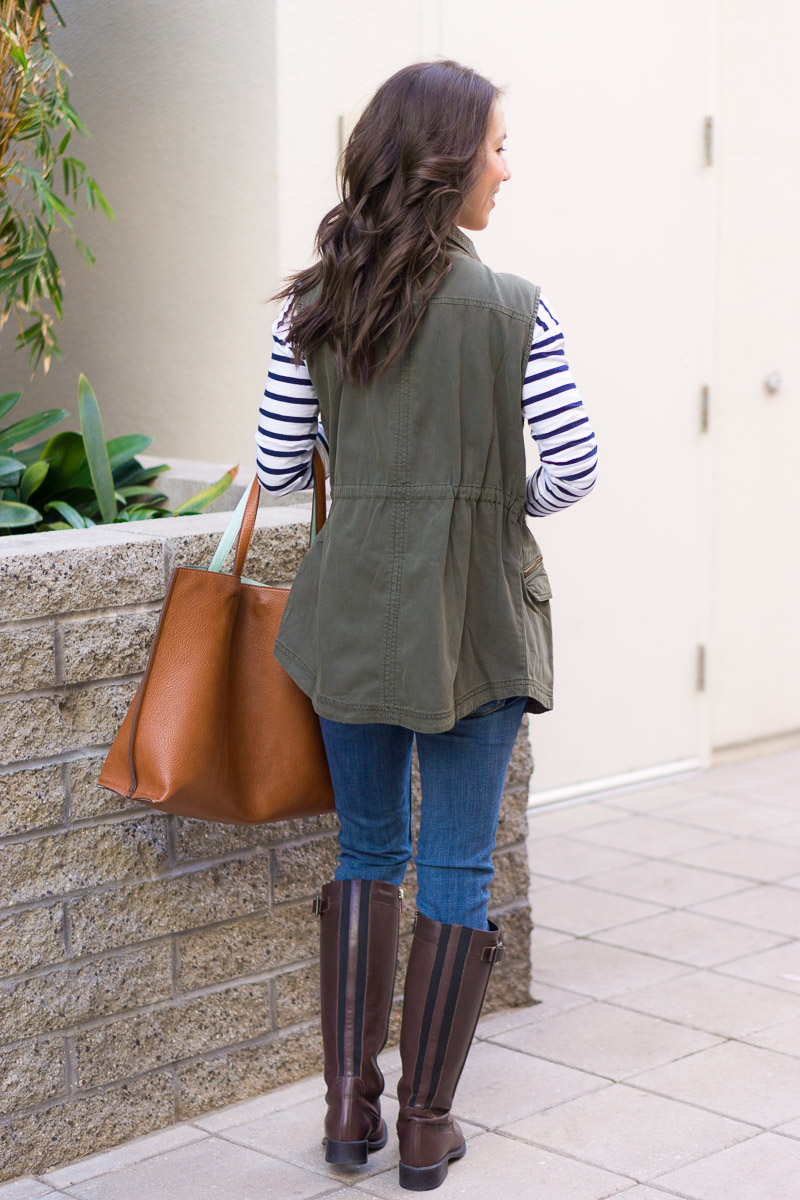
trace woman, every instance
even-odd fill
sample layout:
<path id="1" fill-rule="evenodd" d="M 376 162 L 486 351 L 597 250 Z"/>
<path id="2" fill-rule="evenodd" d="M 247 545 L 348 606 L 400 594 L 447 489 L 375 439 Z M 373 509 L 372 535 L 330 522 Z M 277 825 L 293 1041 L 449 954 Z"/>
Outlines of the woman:
<path id="1" fill-rule="evenodd" d="M 449 61 L 403 68 L 378 90 L 353 131 L 342 160 L 341 202 L 323 218 L 316 237 L 317 262 L 289 280 L 274 334 L 272 362 L 257 434 L 259 480 L 275 495 L 310 486 L 313 447 L 329 461 L 332 504 L 329 518 L 297 572 L 274 651 L 279 661 L 312 700 L 321 721 L 341 825 L 339 867 L 316 901 L 321 937 L 321 1002 L 327 1100 L 326 1161 L 359 1164 L 388 1141 L 379 1101 L 384 1082 L 376 1058 L 385 1041 L 393 992 L 402 882 L 411 855 L 410 812 L 411 750 L 416 738 L 422 787 L 421 824 L 417 848 L 418 909 L 404 988 L 399 1094 L 400 1185 L 411 1190 L 435 1189 L 467 1147 L 450 1110 L 479 1015 L 492 965 L 503 954 L 499 931 L 487 916 L 497 822 L 505 775 L 523 715 L 553 707 L 549 590 L 539 549 L 524 520 L 565 508 L 592 489 L 596 467 L 596 442 L 566 362 L 560 327 L 537 287 L 515 276 L 495 274 L 481 263 L 463 231 L 485 228 L 501 184 L 510 178 L 498 88 L 471 70 Z M 526 480 L 522 415 L 539 445 L 541 466 Z"/>

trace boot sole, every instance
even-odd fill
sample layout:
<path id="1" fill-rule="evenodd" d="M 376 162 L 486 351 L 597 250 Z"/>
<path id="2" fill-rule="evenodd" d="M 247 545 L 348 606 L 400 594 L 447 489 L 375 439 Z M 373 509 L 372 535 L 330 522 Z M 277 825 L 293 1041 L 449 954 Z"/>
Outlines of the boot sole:
<path id="1" fill-rule="evenodd" d="M 323 1139 L 325 1147 L 325 1161 L 330 1164 L 339 1165 L 365 1165 L 368 1160 L 368 1154 L 383 1148 L 386 1144 L 388 1139 L 388 1132 L 385 1122 L 381 1120 L 381 1127 L 377 1138 L 372 1140 L 366 1139 L 355 1141 L 340 1141 L 327 1138 Z"/>
<path id="2" fill-rule="evenodd" d="M 399 1183 L 401 1188 L 417 1191 L 432 1190 L 441 1186 L 447 1176 L 449 1163 L 462 1158 L 466 1153 L 466 1141 L 460 1147 L 446 1155 L 438 1162 L 430 1166 L 422 1167 L 415 1167 L 399 1162 Z"/>

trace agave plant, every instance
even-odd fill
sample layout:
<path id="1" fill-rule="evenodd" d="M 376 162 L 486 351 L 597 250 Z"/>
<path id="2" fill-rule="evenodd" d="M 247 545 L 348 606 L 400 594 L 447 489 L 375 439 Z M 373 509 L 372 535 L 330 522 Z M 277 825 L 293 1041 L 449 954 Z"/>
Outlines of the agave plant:
<path id="1" fill-rule="evenodd" d="M 105 440 L 99 406 L 88 380 L 81 374 L 79 384 L 79 412 L 81 432 L 64 431 L 34 445 L 17 448 L 68 416 L 66 409 L 52 409 L 32 415 L 0 429 L 0 535 L 64 529 L 199 513 L 230 486 L 239 468 L 231 467 L 221 478 L 171 511 L 163 505 L 168 497 L 153 486 L 159 475 L 169 469 L 168 464 L 146 467 L 136 458 L 150 446 L 152 438 L 136 434 Z M 0 421 L 20 399 L 19 392 L 0 394 Z"/>

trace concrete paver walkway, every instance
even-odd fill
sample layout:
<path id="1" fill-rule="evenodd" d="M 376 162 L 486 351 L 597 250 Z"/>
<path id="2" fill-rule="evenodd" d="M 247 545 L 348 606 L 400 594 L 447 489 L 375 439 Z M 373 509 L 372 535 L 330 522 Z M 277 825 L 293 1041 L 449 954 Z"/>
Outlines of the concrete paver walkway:
<path id="1" fill-rule="evenodd" d="M 567 1200 L 665 1200 L 796 1200 L 800 1194 L 800 754 L 799 750 L 701 772 L 677 783 L 615 794 L 531 815 L 530 847 L 533 876 L 535 1006 L 485 1017 L 459 1087 L 455 1108 L 471 1144 L 465 1162 L 454 1164 L 437 1197 Z M 324 1088 L 319 1076 L 163 1131 L 42 1176 L 0 1186 L 0 1200 L 66 1196 L 88 1200 L 235 1200 L 398 1197 L 395 1138 L 362 1169 L 327 1168 L 320 1149 Z M 396 1114 L 397 1051 L 384 1055 L 389 1129 Z"/>

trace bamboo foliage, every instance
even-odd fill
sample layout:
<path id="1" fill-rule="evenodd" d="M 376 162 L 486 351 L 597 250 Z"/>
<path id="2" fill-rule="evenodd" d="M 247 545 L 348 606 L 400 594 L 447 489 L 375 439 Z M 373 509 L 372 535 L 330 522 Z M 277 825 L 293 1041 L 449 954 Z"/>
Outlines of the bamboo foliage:
<path id="1" fill-rule="evenodd" d="M 64 24 L 54 0 L 0 0 L 0 329 L 12 315 L 19 327 L 14 346 L 27 349 L 33 371 L 41 363 L 46 373 L 53 357 L 60 354 L 54 322 L 63 315 L 63 277 L 50 242 L 56 234 L 66 232 L 86 262 L 94 262 L 93 254 L 73 230 L 73 221 L 78 203 L 83 200 L 88 209 L 100 208 L 110 217 L 114 216 L 104 195 L 82 161 L 68 153 L 73 134 L 88 136 L 88 131 L 69 100 L 68 68 L 51 52 L 48 18 Z"/>

